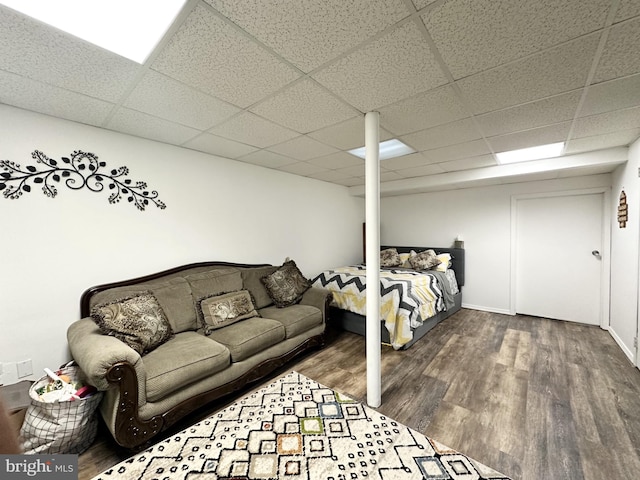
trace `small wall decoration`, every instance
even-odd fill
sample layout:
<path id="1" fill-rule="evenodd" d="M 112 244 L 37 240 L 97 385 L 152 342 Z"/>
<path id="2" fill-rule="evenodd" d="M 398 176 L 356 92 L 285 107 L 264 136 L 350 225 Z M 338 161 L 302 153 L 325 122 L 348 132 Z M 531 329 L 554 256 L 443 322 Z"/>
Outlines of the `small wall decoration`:
<path id="1" fill-rule="evenodd" d="M 7 160 L 0 160 L 0 189 L 6 199 L 19 199 L 25 192 L 30 193 L 32 187 L 29 183 L 41 185 L 43 193 L 48 197 L 55 198 L 58 192 L 56 186 L 61 182 L 72 190 L 79 190 L 85 187 L 92 192 L 102 192 L 105 184 L 111 193 L 107 200 L 112 204 L 118 203 L 123 197 L 143 212 L 150 202 L 163 210 L 167 206 L 158 198 L 158 192 L 154 190 L 148 191 L 146 182 L 140 181 L 134 182 L 126 177 L 129 173 L 129 169 L 125 166 L 113 169 L 108 173 L 102 173 L 100 169 L 107 168 L 104 161 L 98 161 L 98 156 L 92 153 L 80 151 L 74 151 L 69 157 L 61 157 L 61 163 L 48 157 L 36 149 L 32 154 L 32 158 L 45 167 L 39 169 L 33 165 L 28 165 L 23 168 L 17 163 Z"/>
<path id="2" fill-rule="evenodd" d="M 619 197 L 618 213 L 618 220 L 620 228 L 626 228 L 626 224 L 628 219 L 628 208 L 626 195 L 623 189 Z"/>

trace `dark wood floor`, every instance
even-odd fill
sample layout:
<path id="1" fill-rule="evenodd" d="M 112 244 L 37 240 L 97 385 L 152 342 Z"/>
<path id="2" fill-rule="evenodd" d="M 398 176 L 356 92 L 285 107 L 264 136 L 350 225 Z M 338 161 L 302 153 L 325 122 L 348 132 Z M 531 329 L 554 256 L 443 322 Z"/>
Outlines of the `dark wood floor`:
<path id="1" fill-rule="evenodd" d="M 478 460 L 515 479 L 623 479 L 640 478 L 640 373 L 628 360 L 607 332 L 597 327 L 523 316 L 509 316 L 463 309 L 439 325 L 406 352 L 382 347 L 382 405 L 378 411 Z M 343 331 L 324 349 L 307 355 L 276 374 L 295 370 L 325 385 L 366 403 L 366 367 L 364 338 Z M 92 447 L 79 457 L 80 479 L 90 478 L 132 454 L 118 448 L 103 429 Z M 222 401 L 192 416 L 178 427 L 183 428 L 229 403 Z"/>

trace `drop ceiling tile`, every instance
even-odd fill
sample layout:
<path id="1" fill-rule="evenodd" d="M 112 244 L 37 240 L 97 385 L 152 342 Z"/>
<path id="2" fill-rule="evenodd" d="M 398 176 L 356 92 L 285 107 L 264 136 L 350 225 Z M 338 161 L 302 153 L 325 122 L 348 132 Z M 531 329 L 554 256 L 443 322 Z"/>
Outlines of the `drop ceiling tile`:
<path id="1" fill-rule="evenodd" d="M 261 0 L 249 2 L 240 2 L 236 0 L 205 0 L 229 19 L 304 71 L 308 72 L 352 48 L 405 17 L 410 13 L 402 0 L 322 0 L 301 0 L 285 2 L 274 0 Z"/>
<path id="2" fill-rule="evenodd" d="M 304 135 L 271 147 L 268 150 L 294 158 L 301 161 L 309 160 L 314 158 L 329 155 L 338 151 L 334 148 Z"/>
<path id="3" fill-rule="evenodd" d="M 278 154 L 265 150 L 260 150 L 238 158 L 239 161 L 241 161 L 270 168 L 278 168 L 287 165 L 298 163 L 295 159 Z"/>
<path id="4" fill-rule="evenodd" d="M 0 5 L 0 69 L 69 90 L 111 102 L 117 102 L 131 84 L 142 67 L 136 63 L 64 33 L 59 30 L 25 16 Z"/>
<path id="5" fill-rule="evenodd" d="M 254 113 L 301 133 L 306 133 L 323 128 L 359 115 L 360 113 L 338 99 L 312 80 L 307 78 L 287 88 L 283 91 L 250 109 Z"/>
<path id="6" fill-rule="evenodd" d="M 422 152 L 423 156 L 433 163 L 439 163 L 457 159 L 477 156 L 491 153 L 485 141 L 483 140 L 475 140 L 473 141 Z"/>
<path id="7" fill-rule="evenodd" d="M 640 3 L 636 0 L 620 0 L 618 8 L 616 12 L 615 21 L 616 23 L 627 19 L 636 16 L 640 15 Z"/>
<path id="8" fill-rule="evenodd" d="M 594 83 L 600 82 L 614 78 L 633 74 L 640 73 L 640 55 L 637 54 L 640 43 L 640 17 L 635 18 L 611 27 L 607 40 L 594 77 Z"/>
<path id="9" fill-rule="evenodd" d="M 333 170 L 324 171 L 308 175 L 311 178 L 328 182 L 333 183 L 338 183 L 338 181 L 343 181 L 354 177 L 350 177 Z"/>
<path id="10" fill-rule="evenodd" d="M 496 153 L 558 142 L 565 141 L 569 133 L 572 121 L 568 121 L 548 126 L 540 127 L 533 129 L 488 138 L 487 140 Z"/>
<path id="11" fill-rule="evenodd" d="M 430 165 L 426 165 L 418 166 L 410 168 L 395 170 L 397 174 L 404 178 L 420 177 L 422 176 L 435 175 L 440 174 L 445 172 L 438 164 L 432 164 Z"/>
<path id="12" fill-rule="evenodd" d="M 361 115 L 344 122 L 334 125 L 309 133 L 309 136 L 319 141 L 337 148 L 341 150 L 349 150 L 354 148 L 358 148 L 364 145 L 364 134 L 365 130 L 364 121 L 364 116 Z M 390 133 L 380 127 L 379 137 L 381 142 L 393 138 Z"/>
<path id="13" fill-rule="evenodd" d="M 469 113 L 460 100 L 453 87 L 447 85 L 425 92 L 380 109 L 380 123 L 388 130 L 398 135 L 402 135 L 443 124 L 469 116 Z"/>
<path id="14" fill-rule="evenodd" d="M 635 75 L 590 86 L 587 91 L 587 95 L 580 111 L 580 116 L 586 116 L 640 105 L 640 74 Z"/>
<path id="15" fill-rule="evenodd" d="M 476 118 L 481 129 L 486 136 L 494 136 L 529 129 L 573 119 L 582 94 L 582 89 L 520 105 L 478 116 Z"/>
<path id="16" fill-rule="evenodd" d="M 481 134 L 472 118 L 467 118 L 442 125 L 403 136 L 399 139 L 419 151 L 429 150 L 433 149 L 466 142 L 482 138 Z"/>
<path id="17" fill-rule="evenodd" d="M 414 22 L 410 21 L 394 29 L 389 33 L 345 57 L 335 63 L 313 75 L 315 79 L 361 111 L 366 112 L 447 83 L 447 78 L 440 68 L 419 28 Z"/>
<path id="18" fill-rule="evenodd" d="M 503 64 L 597 30 L 603 27 L 611 0 L 540 0 L 536 1 L 490 0 L 450 0 L 441 4 L 422 15 L 423 20 L 451 73 L 457 79 Z"/>
<path id="19" fill-rule="evenodd" d="M 565 150 L 565 154 L 572 154 L 592 151 L 621 146 L 628 146 L 640 137 L 640 128 L 625 130 L 607 134 L 573 139 L 569 141 Z"/>
<path id="20" fill-rule="evenodd" d="M 420 10 L 425 7 L 435 2 L 437 0 L 412 0 L 414 5 L 415 5 L 416 9 Z"/>
<path id="21" fill-rule="evenodd" d="M 97 126 L 101 126 L 115 105 L 87 96 L 43 83 L 11 73 L 0 70 L 0 103 L 6 104 L 41 113 L 81 123 Z"/>
<path id="22" fill-rule="evenodd" d="M 299 136 L 299 133 L 293 131 L 262 118 L 249 112 L 245 112 L 212 129 L 211 128 L 210 133 L 253 146 L 260 148 L 265 148 Z"/>
<path id="23" fill-rule="evenodd" d="M 235 159 L 244 155 L 257 151 L 257 148 L 231 140 L 206 133 L 203 133 L 183 144 L 184 147 L 215 155 L 227 158 Z"/>
<path id="24" fill-rule="evenodd" d="M 592 34 L 511 63 L 460 80 L 456 83 L 469 100 L 474 112 L 479 114 L 551 96 L 584 87 L 599 39 L 599 34 Z"/>
<path id="25" fill-rule="evenodd" d="M 238 113 L 240 109 L 221 100 L 214 98 L 184 84 L 154 71 L 149 70 L 135 88 L 124 103 L 126 107 L 195 128 L 202 130 L 206 130 Z"/>
<path id="26" fill-rule="evenodd" d="M 132 110 L 120 107 L 106 125 L 106 128 L 127 134 L 137 136 L 175 145 L 180 145 L 200 133 L 199 131 L 188 127 Z"/>
<path id="27" fill-rule="evenodd" d="M 388 171 L 390 172 L 381 172 L 379 178 L 381 183 L 382 182 L 387 182 L 401 179 L 406 178 L 396 172 L 392 171 Z"/>
<path id="28" fill-rule="evenodd" d="M 634 129 L 640 127 L 640 106 L 628 109 L 615 111 L 576 119 L 572 139 L 604 134 L 622 130 Z"/>
<path id="29" fill-rule="evenodd" d="M 299 162 L 287 165 L 278 168 L 278 170 L 284 171 L 298 175 L 307 176 L 318 173 L 323 172 L 328 170 L 323 167 L 305 162 Z"/>
<path id="30" fill-rule="evenodd" d="M 479 156 L 454 160 L 437 164 L 443 171 L 447 172 L 467 170 L 497 165 L 496 161 L 493 155 L 482 155 Z"/>
<path id="31" fill-rule="evenodd" d="M 338 172 L 351 177 L 365 177 L 365 165 L 363 160 L 360 165 L 358 165 L 337 169 L 335 170 Z"/>
<path id="32" fill-rule="evenodd" d="M 300 76 L 298 72 L 213 13 L 209 7 L 199 4 L 193 11 L 153 63 L 152 68 L 208 94 L 244 108 L 273 93 Z"/>
<path id="33" fill-rule="evenodd" d="M 362 165 L 363 160 L 346 152 L 337 152 L 329 155 L 312 159 L 307 162 L 309 163 L 331 169 L 337 169 Z"/>
<path id="34" fill-rule="evenodd" d="M 412 154 L 406 155 L 399 157 L 383 160 L 385 167 L 390 170 L 401 170 L 411 168 L 420 167 L 433 162 L 421 153 L 417 152 Z"/>

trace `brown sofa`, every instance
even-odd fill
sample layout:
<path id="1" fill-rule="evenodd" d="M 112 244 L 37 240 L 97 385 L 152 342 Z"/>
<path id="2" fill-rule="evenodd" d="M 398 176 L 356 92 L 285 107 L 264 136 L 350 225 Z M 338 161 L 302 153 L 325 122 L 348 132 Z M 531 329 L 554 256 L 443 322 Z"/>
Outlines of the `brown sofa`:
<path id="1" fill-rule="evenodd" d="M 156 435 L 192 411 L 206 403 L 240 389 L 248 383 L 261 379 L 307 349 L 324 345 L 325 322 L 331 293 L 314 287 L 307 289 L 298 303 L 283 308 L 275 307 L 261 279 L 277 270 L 277 266 L 236 264 L 221 262 L 206 262 L 187 265 L 139 278 L 90 288 L 81 297 L 81 319 L 70 325 L 67 336 L 72 356 L 87 376 L 90 383 L 106 393 L 99 410 L 117 443 L 128 448 L 144 446 Z M 91 308 L 142 293 L 151 292 L 164 312 L 173 332 L 173 336 L 153 350 L 142 355 L 119 339 L 104 333 L 90 316 Z M 199 300 L 208 296 L 245 289 L 250 291 L 260 317 L 248 318 L 212 331 L 206 336 L 197 307 Z"/>

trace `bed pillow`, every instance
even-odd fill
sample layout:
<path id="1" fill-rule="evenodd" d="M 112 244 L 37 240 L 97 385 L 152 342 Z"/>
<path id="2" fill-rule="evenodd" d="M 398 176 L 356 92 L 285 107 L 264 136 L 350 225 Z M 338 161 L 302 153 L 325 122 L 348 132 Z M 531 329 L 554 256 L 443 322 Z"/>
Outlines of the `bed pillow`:
<path id="1" fill-rule="evenodd" d="M 205 334 L 208 335 L 214 330 L 227 326 L 244 319 L 260 316 L 255 306 L 252 296 L 248 290 L 242 290 L 221 294 L 217 294 L 202 298 L 197 301 L 197 308 L 201 323 Z"/>
<path id="2" fill-rule="evenodd" d="M 409 262 L 409 258 L 413 255 L 415 255 L 415 254 L 414 250 L 409 253 L 400 253 L 399 255 L 401 263 L 400 266 L 403 268 L 411 268 L 411 266 Z"/>
<path id="3" fill-rule="evenodd" d="M 289 260 L 284 262 L 282 266 L 272 273 L 261 278 L 262 282 L 265 286 L 269 295 L 276 307 L 283 308 L 297 303 L 301 300 L 303 293 L 311 287 L 311 282 L 304 277 L 293 260 Z"/>
<path id="4" fill-rule="evenodd" d="M 100 328 L 103 333 L 117 338 L 129 346 L 141 355 L 148 353 L 170 339 L 174 335 L 171 326 L 155 296 L 150 292 L 143 292 L 133 296 L 119 299 L 115 301 L 94 306 L 91 311 L 91 317 Z"/>
<path id="5" fill-rule="evenodd" d="M 380 267 L 392 267 L 401 266 L 402 262 L 396 248 L 391 248 L 380 251 Z"/>
<path id="6" fill-rule="evenodd" d="M 434 270 L 444 272 L 451 266 L 451 254 L 447 253 L 440 253 L 442 254 L 438 254 L 437 253 L 436 258 L 441 262 L 433 268 Z"/>
<path id="7" fill-rule="evenodd" d="M 440 260 L 438 260 L 435 251 L 431 249 L 429 249 L 416 254 L 417 255 L 409 257 L 409 262 L 412 268 L 416 270 L 428 270 L 433 268 L 440 264 Z"/>

